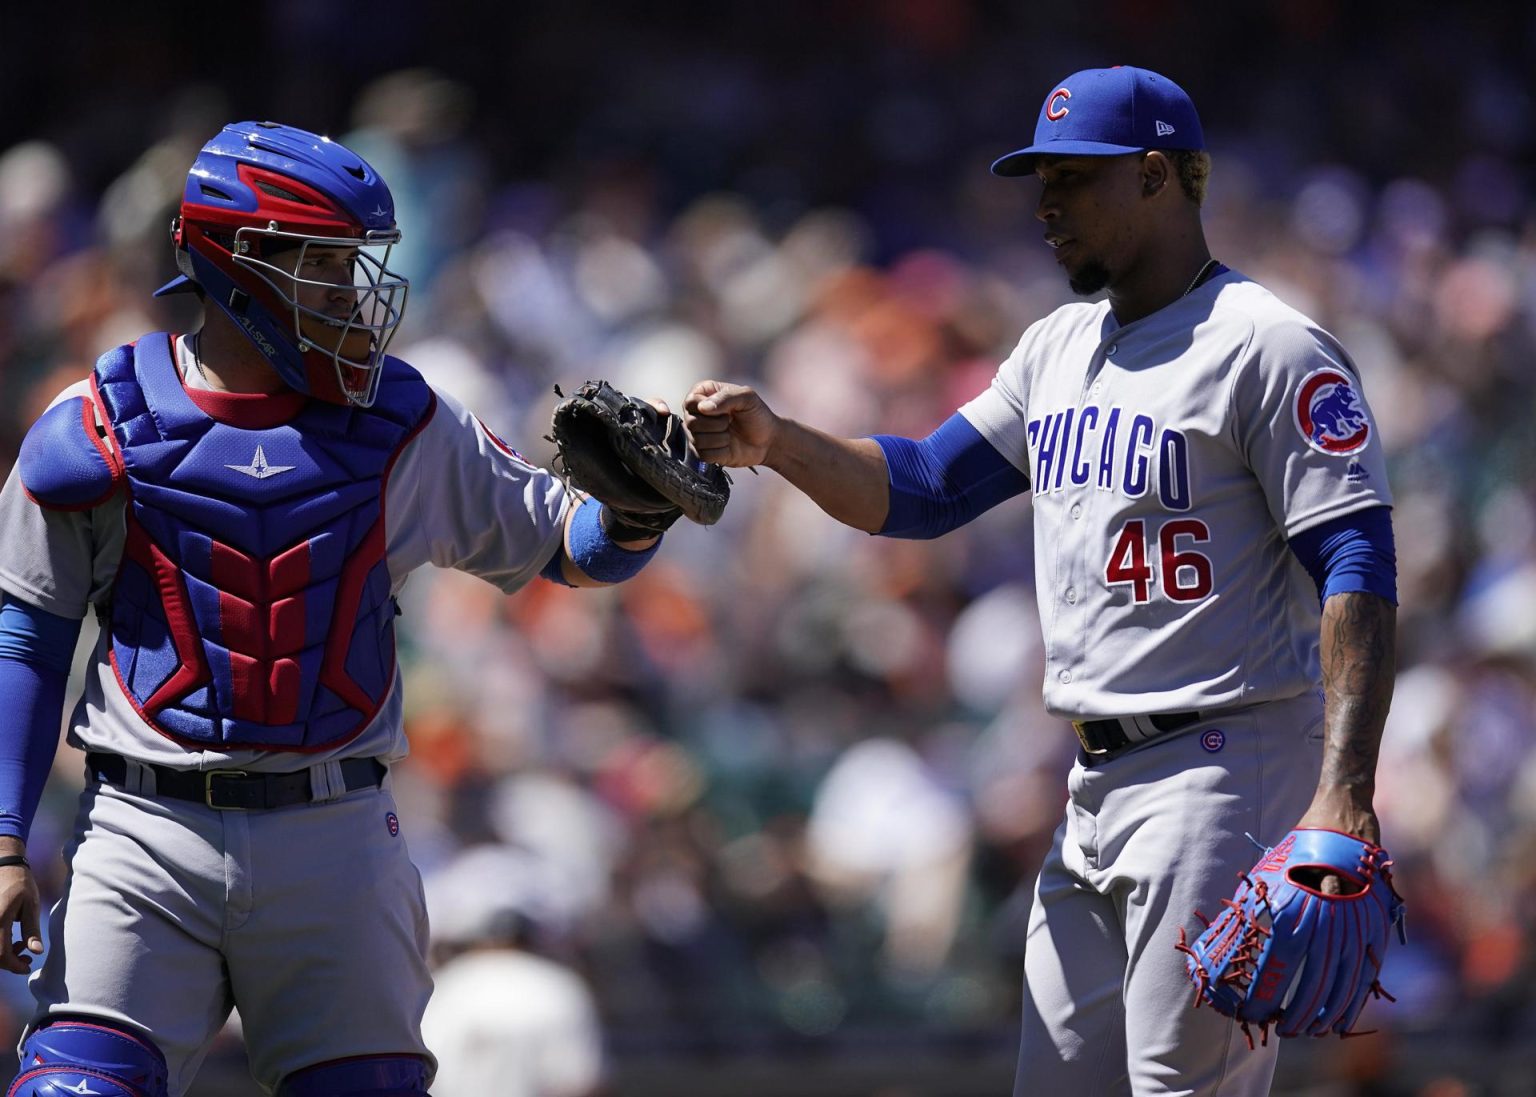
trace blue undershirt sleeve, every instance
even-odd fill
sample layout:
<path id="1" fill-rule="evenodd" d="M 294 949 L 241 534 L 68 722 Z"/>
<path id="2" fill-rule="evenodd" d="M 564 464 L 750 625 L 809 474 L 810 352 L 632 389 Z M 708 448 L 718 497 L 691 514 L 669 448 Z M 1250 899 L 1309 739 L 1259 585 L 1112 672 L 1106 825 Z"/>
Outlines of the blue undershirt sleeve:
<path id="1" fill-rule="evenodd" d="M 1332 595 L 1349 592 L 1373 593 L 1397 605 L 1395 547 L 1389 506 L 1374 506 L 1344 515 L 1298 534 L 1289 541 L 1291 550 L 1313 578 L 1323 603 Z"/>
<path id="2" fill-rule="evenodd" d="M 955 413 L 927 438 L 920 441 L 889 435 L 873 436 L 884 453 L 888 471 L 890 503 L 886 521 L 878 533 L 883 536 L 913 539 L 932 539 L 966 524 L 999 503 L 1029 489 L 1028 477 L 993 447 L 963 415 Z"/>
<path id="3" fill-rule="evenodd" d="M 0 697 L 5 699 L 5 724 L 0 729 L 0 835 L 26 839 L 57 749 L 67 677 L 81 626 L 79 621 L 51 614 L 26 603 L 8 599 L 0 607 Z"/>

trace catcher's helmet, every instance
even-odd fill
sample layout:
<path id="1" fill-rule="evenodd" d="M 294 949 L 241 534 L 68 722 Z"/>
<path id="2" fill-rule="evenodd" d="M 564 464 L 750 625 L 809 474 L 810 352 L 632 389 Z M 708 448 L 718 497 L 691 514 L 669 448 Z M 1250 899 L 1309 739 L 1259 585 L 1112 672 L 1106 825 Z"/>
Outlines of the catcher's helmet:
<path id="1" fill-rule="evenodd" d="M 229 125 L 204 146 L 191 168 L 172 232 L 180 275 L 155 295 L 195 289 L 230 316 L 291 388 L 333 402 L 370 406 L 376 394 L 384 350 L 402 319 L 409 282 L 387 267 L 389 252 L 399 238 L 391 192 L 375 170 L 360 157 L 327 137 L 271 122 L 242 122 Z M 351 301 L 350 316 L 305 307 L 297 299 L 302 286 L 331 288 L 335 283 L 305 277 L 305 257 L 314 249 L 340 249 L 352 272 L 351 284 L 343 286 Z M 292 252 L 279 266 L 272 257 Z"/>

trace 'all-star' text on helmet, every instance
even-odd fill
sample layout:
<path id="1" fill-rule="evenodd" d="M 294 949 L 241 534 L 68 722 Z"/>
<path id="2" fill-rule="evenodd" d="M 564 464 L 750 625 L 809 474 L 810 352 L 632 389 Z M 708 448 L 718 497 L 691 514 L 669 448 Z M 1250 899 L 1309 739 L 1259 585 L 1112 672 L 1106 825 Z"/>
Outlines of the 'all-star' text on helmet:
<path id="1" fill-rule="evenodd" d="M 160 289 L 156 295 L 195 289 L 232 319 L 291 388 L 331 402 L 369 406 L 376 396 L 385 350 L 403 316 L 409 282 L 387 266 L 389 251 L 400 238 L 389 188 L 367 161 L 326 137 L 269 121 L 231 123 L 205 145 L 191 167 L 178 216 L 172 226 L 179 277 Z M 319 256 L 331 257 L 327 270 L 349 269 L 348 281 L 310 277 Z M 330 303 L 324 310 L 300 303 L 303 289 L 322 290 Z"/>

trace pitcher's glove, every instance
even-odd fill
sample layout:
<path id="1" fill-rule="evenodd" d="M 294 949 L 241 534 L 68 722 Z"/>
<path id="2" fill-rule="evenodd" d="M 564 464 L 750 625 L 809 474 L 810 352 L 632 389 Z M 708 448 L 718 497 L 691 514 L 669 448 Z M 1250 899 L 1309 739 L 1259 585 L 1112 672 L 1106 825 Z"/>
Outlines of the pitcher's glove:
<path id="1" fill-rule="evenodd" d="M 1338 831 L 1297 828 L 1266 853 L 1242 881 L 1233 899 L 1223 900 L 1224 911 L 1211 923 L 1195 912 L 1208 927 L 1191 946 L 1182 927 L 1176 947 L 1186 954 L 1187 970 L 1196 987 L 1195 1008 L 1204 1003 L 1239 1022 L 1252 1048 L 1254 1024 L 1265 1043 L 1272 1025 L 1279 1036 L 1349 1034 L 1369 997 L 1392 998 L 1377 981 L 1392 930 L 1402 937 L 1404 904 L 1391 885 L 1390 859 L 1384 849 Z M 1345 894 L 1325 895 L 1319 888 L 1323 875 L 1340 876 Z"/>
<path id="2" fill-rule="evenodd" d="M 588 381 L 554 408 L 550 440 L 557 446 L 556 470 L 573 485 L 603 503 L 609 513 L 603 517 L 607 531 L 614 540 L 638 540 L 661 534 L 682 515 L 704 526 L 717 523 L 729 499 L 729 480 L 721 467 L 700 460 L 689 442 L 680 417 L 659 412 L 647 402 L 624 395 L 604 380 Z"/>

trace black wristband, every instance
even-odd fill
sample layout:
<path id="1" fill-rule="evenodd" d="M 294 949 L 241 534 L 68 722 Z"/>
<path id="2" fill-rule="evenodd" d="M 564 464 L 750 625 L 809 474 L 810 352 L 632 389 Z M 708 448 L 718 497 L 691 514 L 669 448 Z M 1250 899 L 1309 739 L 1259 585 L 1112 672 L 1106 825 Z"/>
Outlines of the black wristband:
<path id="1" fill-rule="evenodd" d="M 603 530 L 611 540 L 631 542 L 645 540 L 662 535 L 681 515 L 681 510 L 642 514 L 618 510 L 604 503 L 599 516 Z"/>
<path id="2" fill-rule="evenodd" d="M 14 855 L 0 856 L 0 868 L 7 867 L 18 866 L 26 868 L 30 868 L 30 863 L 24 855 Z"/>

